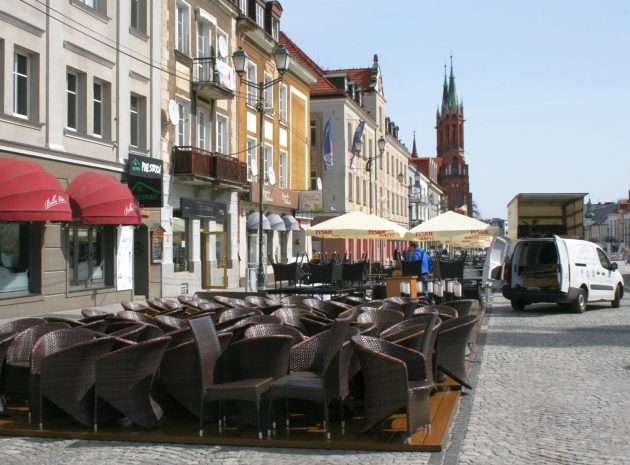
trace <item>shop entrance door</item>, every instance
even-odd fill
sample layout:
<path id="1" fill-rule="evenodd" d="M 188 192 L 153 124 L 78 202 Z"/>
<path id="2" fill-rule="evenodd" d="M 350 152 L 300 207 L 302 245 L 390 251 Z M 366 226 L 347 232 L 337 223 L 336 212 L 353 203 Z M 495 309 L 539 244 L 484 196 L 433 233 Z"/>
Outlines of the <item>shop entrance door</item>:
<path id="1" fill-rule="evenodd" d="M 216 232 L 201 232 L 201 239 L 202 267 L 202 286 L 204 289 L 211 288 L 227 288 L 227 247 L 226 232 L 222 231 Z"/>

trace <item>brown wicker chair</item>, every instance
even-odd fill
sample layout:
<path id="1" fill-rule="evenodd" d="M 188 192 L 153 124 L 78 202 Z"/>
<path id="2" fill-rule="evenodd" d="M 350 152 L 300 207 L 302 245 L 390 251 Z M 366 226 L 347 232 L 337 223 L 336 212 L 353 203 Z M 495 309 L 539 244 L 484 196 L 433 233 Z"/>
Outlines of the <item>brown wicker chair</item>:
<path id="1" fill-rule="evenodd" d="M 212 297 L 216 302 L 226 307 L 234 308 L 241 307 L 255 307 L 255 305 L 248 304 L 245 300 L 233 297 L 218 295 Z"/>
<path id="2" fill-rule="evenodd" d="M 128 346 L 104 355 L 96 361 L 95 384 L 95 396 L 96 402 L 94 420 L 94 432 L 98 432 L 98 421 L 99 403 L 104 402 L 139 426 L 148 429 L 163 426 L 164 413 L 161 407 L 151 396 L 151 389 L 160 363 L 170 341 L 170 336 L 156 338 Z"/>
<path id="3" fill-rule="evenodd" d="M 283 306 L 281 302 L 264 297 L 256 296 L 245 296 L 244 301 L 248 304 L 260 308 L 265 314 L 269 314 Z"/>
<path id="4" fill-rule="evenodd" d="M 211 318 L 207 317 L 190 320 L 190 324 L 195 338 L 199 362 L 200 382 L 198 388 L 200 396 L 199 422 L 199 435 L 203 437 L 204 411 L 206 404 L 215 401 L 234 400 L 253 401 L 256 405 L 256 411 L 260 412 L 260 403 L 263 395 L 267 393 L 274 378 L 267 376 L 259 378 L 243 379 L 217 384 L 215 382 L 215 366 L 221 353 L 220 346 L 216 331 Z M 259 351 L 258 352 L 250 351 L 248 363 L 259 364 L 267 357 L 267 353 Z M 258 435 L 262 440 L 262 424 L 258 413 Z M 277 338 L 283 338 L 288 351 L 290 344 L 290 338 L 282 336 L 273 336 Z M 218 417 L 221 423 L 221 411 Z M 252 360 L 256 357 L 256 363 Z"/>
<path id="5" fill-rule="evenodd" d="M 29 395 L 30 363 L 32 349 L 39 338 L 49 332 L 61 329 L 69 328 L 68 324 L 60 322 L 49 322 L 30 327 L 22 331 L 16 335 L 8 346 L 5 358 L 4 375 L 2 381 L 2 388 L 0 391 L 4 397 L 19 400 L 27 400 Z"/>
<path id="6" fill-rule="evenodd" d="M 144 313 L 148 315 L 154 315 L 159 313 L 163 310 L 152 308 L 137 301 L 121 301 L 121 305 L 125 311 L 132 311 L 137 312 Z"/>
<path id="7" fill-rule="evenodd" d="M 380 332 L 401 321 L 405 318 L 402 312 L 396 310 L 376 309 L 365 309 L 357 318 L 357 322 L 364 323 L 370 322 L 376 324 Z"/>
<path id="8" fill-rule="evenodd" d="M 20 319 L 13 320 L 0 325 L 0 340 L 3 340 L 10 336 L 15 335 L 24 330 L 33 326 L 40 324 L 45 323 L 45 320 L 41 318 L 22 318 Z"/>
<path id="9" fill-rule="evenodd" d="M 221 327 L 231 326 L 233 324 L 237 321 L 246 317 L 257 315 L 263 315 L 263 313 L 260 309 L 252 307 L 237 307 L 235 308 L 229 308 L 223 311 L 219 316 L 217 324 Z"/>
<path id="10" fill-rule="evenodd" d="M 272 324 L 256 324 L 247 328 L 244 334 L 244 338 L 261 337 L 275 335 L 287 335 L 293 338 L 293 345 L 297 344 L 309 338 L 296 328 L 291 326 L 280 323 Z"/>
<path id="11" fill-rule="evenodd" d="M 478 299 L 460 299 L 458 300 L 450 301 L 445 304 L 455 309 L 458 313 L 458 317 L 462 317 L 467 316 L 471 314 L 477 314 L 480 309 L 480 305 Z"/>
<path id="12" fill-rule="evenodd" d="M 407 435 L 409 443 L 413 434 L 419 427 L 430 424 L 429 406 L 428 401 L 433 385 L 427 377 L 426 364 L 422 354 L 382 339 L 363 336 L 355 336 L 351 339 L 363 373 L 365 394 L 364 403 L 364 425 L 363 432 L 367 431 L 390 416 L 401 411 L 405 412 L 407 416 Z"/>
<path id="13" fill-rule="evenodd" d="M 114 315 L 111 313 L 97 308 L 93 308 L 91 307 L 89 308 L 85 308 L 81 309 L 81 313 L 84 318 L 101 317 L 108 317 Z"/>
<path id="14" fill-rule="evenodd" d="M 466 356 L 466 349 L 468 345 L 469 336 L 478 320 L 478 316 L 471 315 L 454 319 L 444 322 L 437 333 L 436 352 L 436 364 L 438 369 L 466 388 L 472 389 L 467 377 Z"/>
<path id="15" fill-rule="evenodd" d="M 30 367 L 29 392 L 29 421 L 34 413 L 39 415 L 40 423 L 42 422 L 43 415 L 39 401 L 41 396 L 40 389 L 40 369 L 42 360 L 53 353 L 76 344 L 96 339 L 95 333 L 87 329 L 79 327 L 70 327 L 72 328 L 61 329 L 49 332 L 40 337 L 34 345 L 31 354 Z"/>
<path id="16" fill-rule="evenodd" d="M 440 314 L 449 316 L 452 318 L 458 318 L 459 316 L 458 311 L 454 308 L 447 304 L 439 304 L 437 305 L 433 305 L 432 307 Z"/>
<path id="17" fill-rule="evenodd" d="M 95 412 L 94 391 L 96 361 L 111 350 L 114 341 L 110 338 L 104 337 L 70 346 L 53 353 L 41 360 L 40 369 L 40 393 L 39 404 L 41 413 L 44 407 L 44 402 L 51 402 L 64 411 L 84 426 L 92 426 Z M 39 428 L 43 430 L 43 418 L 40 418 Z"/>
<path id="18" fill-rule="evenodd" d="M 274 275 L 274 287 L 277 288 L 279 283 L 281 287 L 283 281 L 287 281 L 289 286 L 293 285 L 297 285 L 301 280 L 301 262 L 296 261 L 291 263 L 276 263 L 272 262 L 272 266 Z"/>
<path id="19" fill-rule="evenodd" d="M 292 296 L 285 296 L 280 299 L 281 302 L 285 305 L 294 305 L 301 306 L 304 300 L 312 298 L 311 296 L 305 295 L 294 295 Z"/>
<path id="20" fill-rule="evenodd" d="M 328 302 L 317 299 L 310 298 L 303 301 L 302 305 L 312 310 L 315 310 L 322 313 L 325 316 L 330 319 L 334 319 L 340 314 L 343 309 L 332 304 Z"/>
<path id="21" fill-rule="evenodd" d="M 289 325 L 298 329 L 304 334 L 308 334 L 306 329 L 300 318 L 302 316 L 311 313 L 308 309 L 304 308 L 294 307 L 283 307 L 273 312 L 271 315 L 279 318 L 282 323 Z"/>
<path id="22" fill-rule="evenodd" d="M 232 343 L 242 339 L 246 330 L 251 326 L 261 324 L 280 324 L 281 322 L 279 318 L 271 315 L 253 315 L 238 320 L 233 324 L 218 331 L 219 333 L 230 332 L 234 335 L 231 340 Z M 216 326 L 217 330 L 218 326 Z"/>
<path id="23" fill-rule="evenodd" d="M 338 367 L 332 361 L 341 349 L 348 333 L 349 320 L 336 319 L 329 330 L 323 332 L 293 347 L 291 351 L 290 374 L 272 383 L 270 391 L 270 415 L 273 415 L 273 402 L 278 399 L 297 399 L 309 401 L 321 404 L 323 408 L 325 437 L 331 439 L 328 403 L 339 397 Z M 271 419 L 272 428 L 275 429 L 275 420 Z M 287 429 L 289 426 L 289 416 L 287 411 Z"/>

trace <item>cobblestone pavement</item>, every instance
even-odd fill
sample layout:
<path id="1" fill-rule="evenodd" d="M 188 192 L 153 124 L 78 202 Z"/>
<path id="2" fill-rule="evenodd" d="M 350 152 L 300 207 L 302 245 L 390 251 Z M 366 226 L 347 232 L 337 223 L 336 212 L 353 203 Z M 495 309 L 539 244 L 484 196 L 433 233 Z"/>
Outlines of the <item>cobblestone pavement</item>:
<path id="1" fill-rule="evenodd" d="M 563 313 L 554 306 L 540 304 L 526 308 L 523 312 L 512 311 L 507 304 L 491 307 L 483 351 L 483 362 L 480 368 L 470 415 L 457 460 L 452 462 L 460 465 L 551 464 L 619 465 L 630 464 L 630 404 L 627 397 L 630 384 L 630 294 L 626 294 L 620 309 L 613 309 L 608 305 L 593 306 L 582 315 Z"/>
<path id="2" fill-rule="evenodd" d="M 501 297 L 489 309 L 481 335 L 472 377 L 476 389 L 463 397 L 446 451 L 441 453 L 386 453 L 178 445 L 142 445 L 131 443 L 0 437 L 0 464 L 65 465 L 215 464 L 232 465 L 346 464 L 369 465 L 504 465 L 511 464 L 630 465 L 630 403 L 626 400 L 630 383 L 630 294 L 626 294 L 620 309 L 612 309 L 607 305 L 592 307 L 582 315 L 562 313 L 555 306 L 541 305 L 528 307 L 522 312 L 513 312 Z"/>

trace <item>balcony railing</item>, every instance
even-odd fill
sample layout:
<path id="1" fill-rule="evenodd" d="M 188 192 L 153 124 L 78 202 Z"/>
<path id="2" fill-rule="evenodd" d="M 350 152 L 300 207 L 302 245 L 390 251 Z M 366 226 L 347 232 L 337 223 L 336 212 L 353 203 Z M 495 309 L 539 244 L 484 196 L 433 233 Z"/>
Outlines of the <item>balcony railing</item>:
<path id="1" fill-rule="evenodd" d="M 213 57 L 193 58 L 193 77 L 192 82 L 194 87 L 198 93 L 205 97 L 213 99 L 220 99 L 231 98 L 234 96 L 235 82 L 234 70 L 226 63 Z"/>
<path id="2" fill-rule="evenodd" d="M 186 175 L 199 178 L 200 181 L 210 182 L 214 180 L 231 183 L 247 184 L 247 164 L 233 157 L 216 152 L 212 152 L 191 146 L 175 146 L 172 151 L 172 159 L 174 174 L 182 176 Z"/>

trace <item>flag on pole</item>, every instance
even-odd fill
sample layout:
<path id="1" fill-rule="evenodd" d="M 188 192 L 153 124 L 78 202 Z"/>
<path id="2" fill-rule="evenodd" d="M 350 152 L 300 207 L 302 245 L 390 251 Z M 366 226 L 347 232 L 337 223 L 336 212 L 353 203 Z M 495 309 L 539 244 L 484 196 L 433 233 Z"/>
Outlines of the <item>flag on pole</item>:
<path id="1" fill-rule="evenodd" d="M 331 118 L 328 118 L 324 130 L 323 153 L 324 164 L 326 170 L 331 169 L 333 165 L 333 145 L 331 125 Z"/>
<path id="2" fill-rule="evenodd" d="M 350 162 L 350 168 L 354 168 L 354 160 L 356 155 L 356 151 L 355 146 L 357 141 L 361 139 L 361 138 L 365 123 L 365 121 L 361 120 L 355 131 L 352 144 L 351 153 L 352 151 L 352 156 Z"/>

